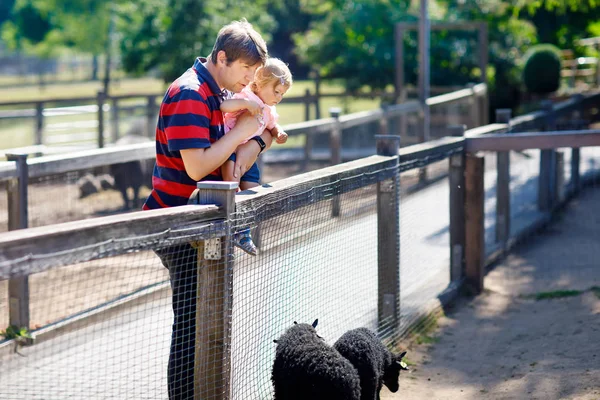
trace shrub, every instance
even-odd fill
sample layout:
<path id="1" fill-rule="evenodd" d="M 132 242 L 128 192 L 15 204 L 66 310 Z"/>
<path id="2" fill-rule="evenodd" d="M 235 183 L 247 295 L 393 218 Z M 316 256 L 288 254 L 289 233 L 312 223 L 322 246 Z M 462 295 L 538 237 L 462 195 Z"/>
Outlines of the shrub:
<path id="1" fill-rule="evenodd" d="M 559 49 L 552 45 L 548 44 L 532 46 L 527 52 L 524 57 L 523 81 L 527 89 L 530 93 L 543 94 L 554 92 L 560 87 L 561 69 L 561 58 Z"/>

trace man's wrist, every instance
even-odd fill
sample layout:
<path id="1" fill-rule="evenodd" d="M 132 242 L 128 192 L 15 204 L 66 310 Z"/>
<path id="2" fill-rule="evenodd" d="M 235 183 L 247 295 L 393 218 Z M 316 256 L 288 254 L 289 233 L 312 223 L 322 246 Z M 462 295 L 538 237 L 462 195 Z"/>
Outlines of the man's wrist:
<path id="1" fill-rule="evenodd" d="M 249 139 L 252 140 L 256 142 L 259 145 L 260 149 L 259 154 L 263 152 L 266 148 L 266 144 L 263 139 L 259 136 L 255 136 Z"/>

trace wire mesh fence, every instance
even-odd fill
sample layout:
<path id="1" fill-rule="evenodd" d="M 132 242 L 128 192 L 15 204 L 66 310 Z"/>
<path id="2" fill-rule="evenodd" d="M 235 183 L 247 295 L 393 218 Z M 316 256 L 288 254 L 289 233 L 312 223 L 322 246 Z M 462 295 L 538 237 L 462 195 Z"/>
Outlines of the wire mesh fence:
<path id="1" fill-rule="evenodd" d="M 426 149 L 400 151 L 400 157 L 375 156 L 313 172 L 239 194 L 232 210 L 233 190 L 220 210 L 195 211 L 194 206 L 145 212 L 0 235 L 0 288 L 6 291 L 13 284 L 12 296 L 0 297 L 0 322 L 9 323 L 6 313 L 14 314 L 14 290 L 28 286 L 27 324 L 21 326 L 33 329 L 34 345 L 22 337 L 0 342 L 0 395 L 6 399 L 143 398 L 192 397 L 192 391 L 198 398 L 267 399 L 273 397 L 270 376 L 275 347 L 273 341 L 291 324 L 319 319 L 318 332 L 331 345 L 345 330 L 365 326 L 375 331 L 392 348 L 397 348 L 411 328 L 439 304 L 446 292 L 459 282 L 452 279 L 454 250 L 452 239 L 453 178 L 445 174 L 452 159 L 464 156 L 466 138 L 448 138 Z M 532 204 L 537 205 L 536 185 L 529 180 L 540 175 L 538 151 L 510 154 L 511 227 L 523 222 Z M 495 233 L 496 161 L 493 154 L 485 158 L 485 228 Z M 235 236 L 250 227 L 260 252 L 255 258 L 234 247 Z M 580 151 L 582 176 L 596 173 L 597 148 L 585 148 Z M 430 180 L 420 184 L 418 171 L 425 166 L 436 172 Z M 396 237 L 381 228 L 398 226 Z M 487 245 L 496 244 L 495 234 L 486 235 Z"/>

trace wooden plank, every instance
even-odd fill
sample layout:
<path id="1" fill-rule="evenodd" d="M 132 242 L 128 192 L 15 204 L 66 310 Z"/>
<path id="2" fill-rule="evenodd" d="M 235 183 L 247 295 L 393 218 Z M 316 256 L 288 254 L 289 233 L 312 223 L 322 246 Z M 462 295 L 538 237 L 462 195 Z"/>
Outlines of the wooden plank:
<path id="1" fill-rule="evenodd" d="M 86 169 L 118 163 L 155 158 L 155 143 L 150 141 L 148 143 L 144 143 L 111 147 L 74 152 L 66 154 L 40 157 L 29 160 L 29 169 L 30 177 L 39 177 Z"/>
<path id="2" fill-rule="evenodd" d="M 399 210 L 400 200 L 399 196 L 400 176 L 398 169 L 398 152 L 400 145 L 400 137 L 392 135 L 376 135 L 378 155 L 394 157 L 396 164 L 396 174 L 389 179 L 377 183 L 377 216 L 378 238 L 378 321 L 380 330 L 394 329 L 398 327 L 400 312 L 400 243 Z"/>
<path id="3" fill-rule="evenodd" d="M 162 245 L 190 240 L 179 238 L 193 234 L 201 236 L 204 228 L 202 224 L 215 225 L 210 232 L 225 229 L 216 220 L 222 217 L 222 213 L 217 206 L 183 206 L 157 210 L 143 211 L 58 224 L 9 232 L 0 234 L 0 279 L 7 279 L 16 276 L 40 272 L 58 266 L 87 261 L 109 255 L 126 253 L 130 250 L 155 246 L 160 241 Z M 126 238 L 147 238 L 143 241 L 127 243 Z M 177 233 L 179 228 L 190 230 L 185 235 Z"/>
<path id="4" fill-rule="evenodd" d="M 400 156 L 400 163 L 425 158 L 431 155 L 436 155 L 440 153 L 456 150 L 463 148 L 465 138 L 460 137 L 445 137 L 427 142 L 401 148 L 399 152 Z"/>
<path id="5" fill-rule="evenodd" d="M 493 134 L 477 137 L 470 137 L 466 138 L 465 149 L 470 152 L 487 151 L 502 151 L 534 149 L 552 149 L 564 147 L 570 147 L 574 148 L 600 146 L 600 130 L 577 130 L 573 131 L 558 131 L 552 132 L 518 133 L 512 134 L 508 136 L 500 134 Z"/>
<path id="6" fill-rule="evenodd" d="M 472 291 L 476 294 L 480 293 L 483 289 L 483 283 L 485 263 L 485 232 L 484 221 L 485 217 L 484 202 L 485 195 L 484 182 L 484 157 L 472 154 L 467 154 L 465 161 L 465 186 L 466 190 L 465 211 L 465 273 L 466 283 Z"/>
<path id="7" fill-rule="evenodd" d="M 240 209 L 244 207 L 255 209 L 255 203 L 264 206 L 268 206 L 269 216 L 272 218 L 317 202 L 325 198 L 330 198 L 332 192 L 328 191 L 320 192 L 313 196 L 303 196 L 295 198 L 293 203 L 289 203 L 289 197 L 308 191 L 316 191 L 321 187 L 331 187 L 332 183 L 344 181 L 346 186 L 338 188 L 337 194 L 345 194 L 345 188 L 352 187 L 352 180 L 360 181 L 372 177 L 373 183 L 390 178 L 397 172 L 394 157 L 386 157 L 374 155 L 353 161 L 336 165 L 273 182 L 267 185 L 257 187 L 248 192 L 240 192 L 236 197 L 236 208 Z"/>

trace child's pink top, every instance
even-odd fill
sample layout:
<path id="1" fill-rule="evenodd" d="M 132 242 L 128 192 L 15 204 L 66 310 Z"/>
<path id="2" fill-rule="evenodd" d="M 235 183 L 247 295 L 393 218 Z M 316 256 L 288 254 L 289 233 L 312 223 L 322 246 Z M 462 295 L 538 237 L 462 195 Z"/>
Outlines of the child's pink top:
<path id="1" fill-rule="evenodd" d="M 262 114 L 262 119 L 260 115 L 256 115 L 259 123 L 259 129 L 250 135 L 248 137 L 243 143 L 252 137 L 257 136 L 262 134 L 265 128 L 269 129 L 273 129 L 279 118 L 279 117 L 274 106 L 268 106 L 247 86 L 240 92 L 235 94 L 230 98 L 235 99 L 246 99 L 254 101 L 263 107 Z M 233 113 L 224 113 L 224 125 L 225 133 L 229 132 L 235 125 L 239 116 L 247 110 L 241 110 Z"/>

